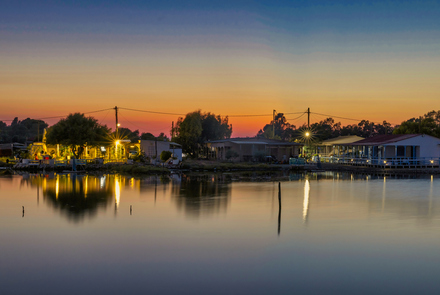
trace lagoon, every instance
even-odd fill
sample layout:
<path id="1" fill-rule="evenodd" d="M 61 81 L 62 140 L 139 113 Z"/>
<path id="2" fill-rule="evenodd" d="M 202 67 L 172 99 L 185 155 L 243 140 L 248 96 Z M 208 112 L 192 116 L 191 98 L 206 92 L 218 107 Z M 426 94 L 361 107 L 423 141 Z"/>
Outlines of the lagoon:
<path id="1" fill-rule="evenodd" d="M 136 293 L 167 294 L 437 294 L 440 290 L 440 201 L 440 179 L 434 176 L 392 178 L 381 176 L 321 172 L 317 173 L 273 175 L 265 174 L 174 174 L 170 176 L 130 177 L 119 175 L 28 174 L 0 177 L 0 294 L 131 294 Z M 281 187 L 281 211 L 278 202 L 278 183 Z"/>

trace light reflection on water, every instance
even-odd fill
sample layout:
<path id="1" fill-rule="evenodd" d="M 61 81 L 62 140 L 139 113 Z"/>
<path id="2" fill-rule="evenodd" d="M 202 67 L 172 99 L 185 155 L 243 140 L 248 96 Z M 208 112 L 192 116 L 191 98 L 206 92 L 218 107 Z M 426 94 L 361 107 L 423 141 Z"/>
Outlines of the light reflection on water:
<path id="1" fill-rule="evenodd" d="M 232 293 L 247 294 L 290 293 L 359 294 L 391 294 L 436 293 L 440 288 L 436 275 L 440 270 L 440 220 L 438 210 L 440 203 L 440 180 L 432 175 L 420 178 L 327 173 L 285 174 L 272 178 L 264 173 L 154 176 L 142 178 L 107 175 L 100 176 L 67 174 L 29 175 L 0 178 L 0 251 L 1 294 L 47 293 L 82 294 L 107 293 L 111 294 L 147 292 L 165 294 L 187 293 L 196 294 L 217 294 Z M 282 203 L 278 203 L 278 182 L 280 182 Z"/>

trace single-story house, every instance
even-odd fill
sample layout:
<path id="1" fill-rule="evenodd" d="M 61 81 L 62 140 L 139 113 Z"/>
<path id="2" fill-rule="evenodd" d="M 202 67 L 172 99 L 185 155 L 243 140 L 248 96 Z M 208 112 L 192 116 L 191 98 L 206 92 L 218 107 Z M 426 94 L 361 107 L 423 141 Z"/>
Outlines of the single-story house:
<path id="1" fill-rule="evenodd" d="M 347 158 L 354 163 L 359 163 L 358 158 L 363 163 L 392 166 L 438 166 L 440 155 L 440 139 L 429 135 L 421 134 L 392 134 L 387 135 L 379 135 L 352 143 L 338 145 L 337 147 L 339 157 L 346 159 Z"/>
<path id="2" fill-rule="evenodd" d="M 322 141 L 321 143 L 317 144 L 316 151 L 320 156 L 324 156 L 339 155 L 340 150 L 337 149 L 340 145 L 345 144 L 349 144 L 357 142 L 364 139 L 365 138 L 354 135 L 350 135 L 346 136 L 341 136 L 334 138 Z"/>
<path id="3" fill-rule="evenodd" d="M 159 159 L 160 155 L 163 151 L 169 151 L 171 152 L 173 157 L 175 157 L 180 161 L 182 161 L 182 149 L 181 145 L 174 142 L 167 141 L 153 140 L 140 140 L 140 145 L 141 149 L 145 154 L 148 157 L 152 159 Z"/>
<path id="4" fill-rule="evenodd" d="M 252 161 L 262 157 L 272 157 L 279 161 L 283 161 L 287 162 L 291 157 L 296 157 L 301 153 L 302 143 L 288 142 L 277 140 L 262 138 L 231 138 L 222 140 L 208 141 L 206 144 L 213 154 L 216 159 L 225 160 L 232 154 L 227 155 L 228 151 L 233 151 L 239 161 Z"/>

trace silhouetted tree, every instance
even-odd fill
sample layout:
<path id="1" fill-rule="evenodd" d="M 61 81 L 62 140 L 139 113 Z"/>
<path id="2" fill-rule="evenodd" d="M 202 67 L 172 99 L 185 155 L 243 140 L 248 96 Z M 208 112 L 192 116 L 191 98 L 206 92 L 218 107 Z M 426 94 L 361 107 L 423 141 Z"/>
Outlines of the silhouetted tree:
<path id="1" fill-rule="evenodd" d="M 180 117 L 177 122 L 175 130 L 175 136 L 172 140 L 182 145 L 182 151 L 193 157 L 198 156 L 199 152 L 205 141 L 212 140 L 216 140 L 230 138 L 232 131 L 232 125 L 228 124 L 228 117 L 217 116 L 211 113 L 206 113 L 202 114 L 200 110 L 187 114 L 184 118 Z"/>
<path id="2" fill-rule="evenodd" d="M 37 141 L 41 141 L 42 137 L 43 137 L 44 129 L 48 127 L 47 123 L 41 120 L 37 120 L 28 118 L 20 122 L 17 117 L 12 121 L 10 126 L 6 125 L 4 122 L 0 122 L 0 143 L 17 142 L 24 143 L 28 140 Z M 38 139 L 38 132 L 40 136 Z"/>
<path id="3" fill-rule="evenodd" d="M 118 131 L 118 136 L 114 135 L 118 138 L 124 139 L 128 139 L 133 143 L 137 143 L 140 138 L 138 130 L 132 131 L 128 128 L 119 128 Z"/>
<path id="4" fill-rule="evenodd" d="M 401 123 L 401 125 L 395 128 L 393 134 L 425 134 L 433 136 L 440 138 L 440 111 L 436 112 L 432 111 L 418 118 L 412 118 L 408 120 Z"/>
<path id="5" fill-rule="evenodd" d="M 257 137 L 262 137 L 270 139 L 275 139 L 287 141 L 291 140 L 295 135 L 295 126 L 288 123 L 283 113 L 279 113 L 275 115 L 275 120 L 273 120 L 268 124 L 267 124 L 257 133 Z"/>

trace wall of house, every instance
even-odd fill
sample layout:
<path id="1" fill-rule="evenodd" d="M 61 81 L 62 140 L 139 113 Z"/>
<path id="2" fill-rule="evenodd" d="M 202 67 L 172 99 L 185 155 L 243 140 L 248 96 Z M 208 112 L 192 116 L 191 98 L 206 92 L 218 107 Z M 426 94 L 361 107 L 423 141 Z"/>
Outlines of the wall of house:
<path id="1" fill-rule="evenodd" d="M 416 137 L 415 137 L 397 142 L 389 145 L 398 146 L 420 146 L 420 148 L 416 149 L 416 153 L 417 157 L 426 158 L 436 158 L 440 157 L 440 139 L 427 135 L 421 135 Z M 411 157 L 413 155 L 408 155 L 410 153 L 407 148 L 407 156 Z"/>
<path id="2" fill-rule="evenodd" d="M 144 152 L 147 157 L 152 158 L 156 157 L 156 155 L 158 160 L 160 156 L 163 150 L 164 151 L 169 151 L 173 153 L 173 149 L 169 147 L 171 146 L 169 141 L 163 141 L 145 140 L 141 140 L 140 143 L 141 148 Z M 181 161 L 182 161 L 182 149 L 180 148 L 175 148 L 174 151 L 174 157 L 175 157 Z"/>

